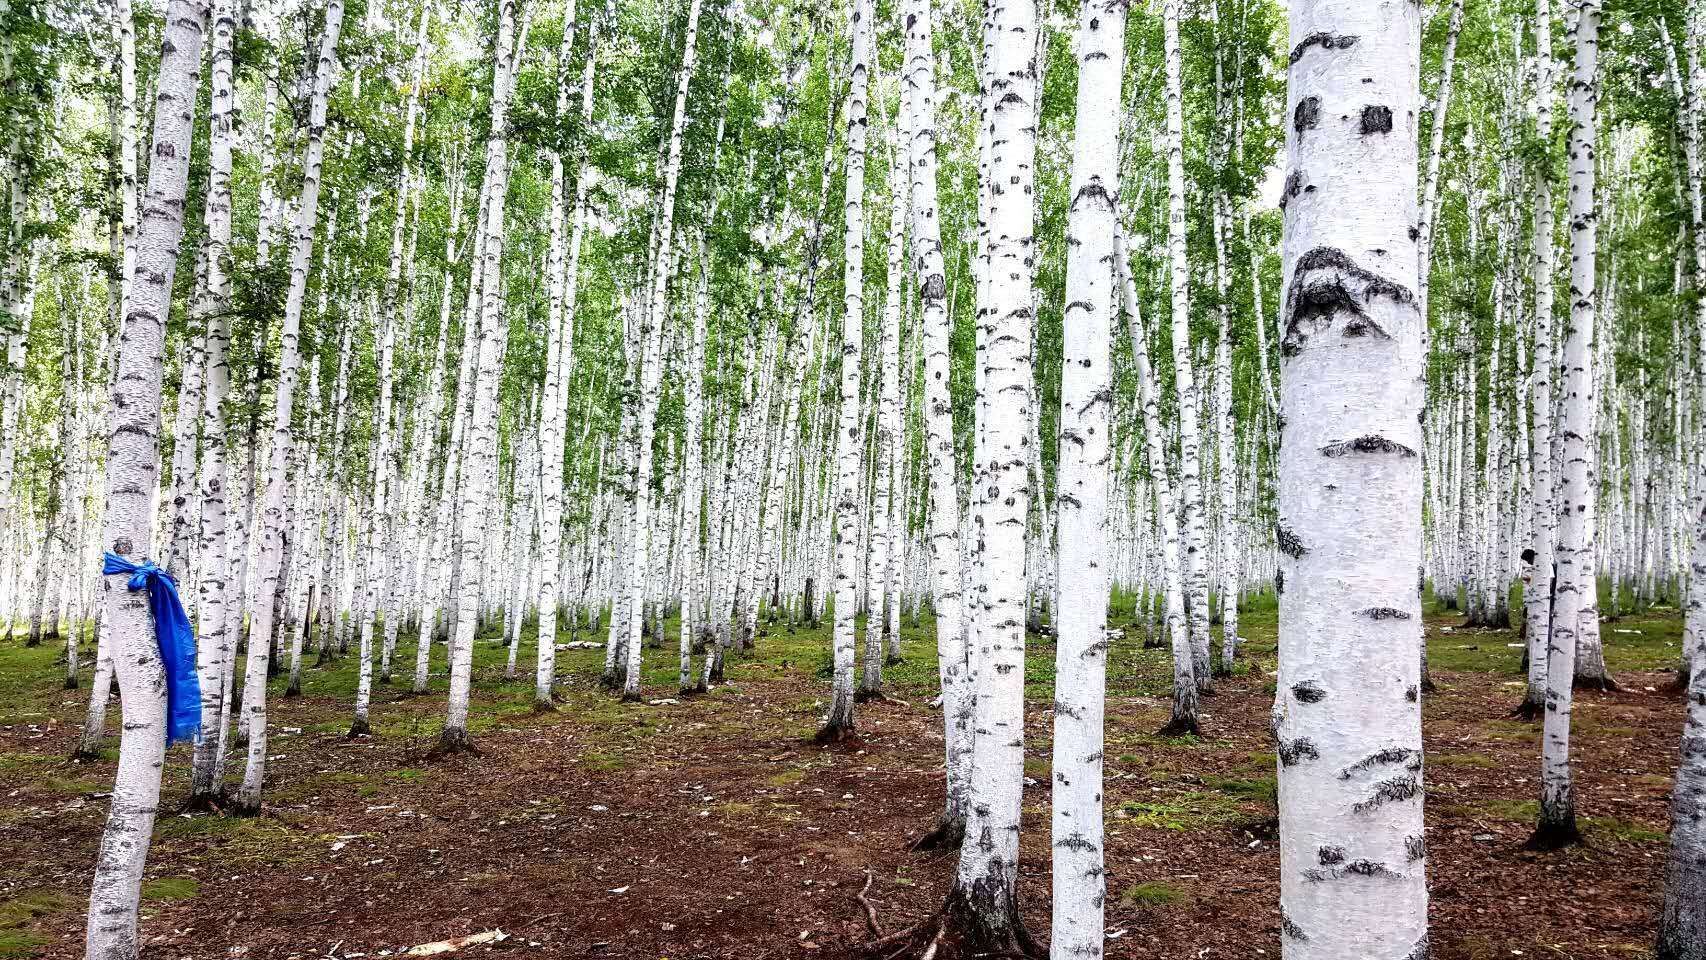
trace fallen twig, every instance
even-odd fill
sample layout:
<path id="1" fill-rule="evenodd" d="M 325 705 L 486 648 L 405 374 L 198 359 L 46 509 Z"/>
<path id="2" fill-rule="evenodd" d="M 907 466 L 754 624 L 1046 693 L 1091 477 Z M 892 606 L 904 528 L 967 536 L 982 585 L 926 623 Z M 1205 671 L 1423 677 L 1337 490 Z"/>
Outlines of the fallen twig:
<path id="1" fill-rule="evenodd" d="M 880 939 L 883 935 L 879 926 L 875 909 L 866 896 L 872 886 L 874 878 L 872 871 L 867 868 L 865 872 L 866 878 L 864 886 L 856 896 L 856 900 L 864 909 L 866 926 L 871 936 Z"/>

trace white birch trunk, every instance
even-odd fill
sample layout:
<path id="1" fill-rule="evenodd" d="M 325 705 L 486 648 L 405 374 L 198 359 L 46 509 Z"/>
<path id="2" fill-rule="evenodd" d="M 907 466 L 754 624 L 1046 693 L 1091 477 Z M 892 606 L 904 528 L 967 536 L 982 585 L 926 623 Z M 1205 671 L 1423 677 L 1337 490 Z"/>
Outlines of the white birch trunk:
<path id="1" fill-rule="evenodd" d="M 965 683 L 966 644 L 959 501 L 955 477 L 957 466 L 953 415 L 949 388 L 952 320 L 947 308 L 946 267 L 942 250 L 938 200 L 936 85 L 931 0 L 906 0 L 905 79 L 912 116 L 909 142 L 912 252 L 923 337 L 924 368 L 922 389 L 929 510 L 930 595 L 935 615 L 939 681 L 942 693 L 946 786 L 943 818 L 931 837 L 944 846 L 956 847 L 963 837 L 967 815 L 974 705 Z"/>
<path id="2" fill-rule="evenodd" d="M 1583 614 L 1597 611 L 1597 600 L 1583 594 L 1593 589 L 1592 549 L 1594 502 L 1597 490 L 1591 421 L 1594 398 L 1592 351 L 1597 309 L 1597 251 L 1598 217 L 1595 204 L 1599 24 L 1601 11 L 1599 0 L 1575 0 L 1575 73 L 1569 88 L 1569 214 L 1571 231 L 1570 318 L 1563 349 L 1563 412 L 1559 427 L 1563 450 L 1558 502 L 1557 563 L 1551 629 L 1546 648 L 1546 695 L 1542 740 L 1540 815 L 1530 846 L 1545 850 L 1578 841 L 1570 760 L 1570 725 L 1576 644 Z"/>
<path id="3" fill-rule="evenodd" d="M 1422 558 L 1423 322 L 1414 291 L 1419 261 L 1412 230 L 1417 204 L 1419 5 L 1408 3 L 1344 4 L 1312 0 L 1292 5 L 1287 144 L 1291 183 L 1304 188 L 1286 207 L 1278 544 L 1284 584 L 1279 621 L 1280 665 L 1272 724 L 1278 761 L 1282 947 L 1286 960 L 1411 960 L 1428 955 L 1426 856 L 1423 826 L 1420 685 L 1421 608 L 1417 580 Z"/>
<path id="4" fill-rule="evenodd" d="M 1552 333 L 1554 248 L 1551 170 L 1543 168 L 1535 172 L 1535 181 L 1532 278 L 1534 287 L 1531 442 L 1533 541 L 1523 557 L 1528 561 L 1523 590 L 1529 665 L 1524 699 L 1518 709 L 1519 716 L 1539 718 L 1545 703 L 1554 583 L 1554 481 L 1552 469 L 1553 365 Z M 1551 0 L 1536 0 L 1536 59 L 1538 66 L 1536 109 L 1536 138 L 1549 143 L 1552 127 Z"/>
<path id="5" fill-rule="evenodd" d="M 1031 499 L 1024 450 L 1033 399 L 1029 367 L 1033 320 L 1035 120 L 1040 90 L 1035 54 L 1038 12 L 1032 0 L 1015 0 L 992 9 L 986 37 L 989 44 L 988 141 L 989 228 L 986 329 L 984 414 L 977 425 L 986 461 L 978 464 L 979 482 L 990 492 L 982 509 L 981 526 L 984 609 L 979 625 L 975 756 L 972 765 L 970 818 L 949 903 L 950 918 L 970 950 L 1035 950 L 1022 924 L 1017 898 L 1020 813 L 1024 773 L 1025 534 Z"/>
<path id="6" fill-rule="evenodd" d="M 181 241 L 203 38 L 203 8 L 190 0 L 173 0 L 166 11 L 157 84 L 148 181 L 136 235 L 137 266 L 116 357 L 112 394 L 104 542 L 107 550 L 134 563 L 145 563 L 152 550 L 166 320 Z M 140 887 L 158 805 L 166 742 L 166 689 L 163 665 L 145 591 L 129 591 L 125 574 L 104 576 L 104 617 L 112 632 L 109 649 L 120 690 L 123 716 L 119 763 L 92 883 L 85 954 L 89 960 L 135 960 L 141 945 L 137 927 Z"/>
<path id="7" fill-rule="evenodd" d="M 1113 399 L 1111 333 L 1118 316 L 1113 263 L 1118 255 L 1119 135 L 1126 7 L 1125 0 L 1082 0 L 1076 54 L 1079 59 L 1069 208 L 1058 455 L 1058 552 L 1060 603 L 1053 613 L 1057 630 L 1056 679 L 1052 774 L 1053 905 L 1050 950 L 1051 960 L 1082 960 L 1103 955 L 1105 893 L 1103 783 L 1104 720 L 1111 562 L 1108 515 L 1113 456 L 1111 433 Z"/>
<path id="8" fill-rule="evenodd" d="M 837 479 L 836 486 L 833 655 L 834 667 L 832 702 L 818 737 L 820 741 L 840 740 L 851 735 L 854 728 L 854 673 L 859 555 L 857 547 L 859 506 L 862 499 L 861 463 L 864 444 L 860 400 L 860 381 L 864 326 L 864 202 L 867 126 L 867 95 L 871 61 L 873 5 L 867 0 L 853 0 L 850 9 L 849 83 L 846 114 L 844 285 L 845 306 L 841 320 L 840 405 L 835 451 Z"/>
<path id="9" fill-rule="evenodd" d="M 303 163 L 303 182 L 297 206 L 291 252 L 290 277 L 283 319 L 265 497 L 259 521 L 263 524 L 258 579 L 261 591 L 253 607 L 244 685 L 248 726 L 248 754 L 243 781 L 235 805 L 240 812 L 259 812 L 267 757 L 266 682 L 270 663 L 275 594 L 284 568 L 284 503 L 288 482 L 286 468 L 293 441 L 292 421 L 295 391 L 301 362 L 299 336 L 318 211 L 328 101 L 335 68 L 335 53 L 343 15 L 343 0 L 327 0 L 325 24 L 317 59 Z"/>
<path id="10" fill-rule="evenodd" d="M 1207 553 L 1199 428 L 1201 420 L 1200 401 L 1194 373 L 1190 327 L 1189 265 L 1187 260 L 1186 183 L 1183 158 L 1182 57 L 1179 38 L 1180 0 L 1163 0 L 1166 90 L 1166 141 L 1169 193 L 1169 224 L 1168 247 L 1174 376 L 1179 409 L 1180 488 L 1185 556 L 1185 604 L 1194 671 L 1199 687 L 1207 693 L 1212 687 L 1209 659 Z"/>
<path id="11" fill-rule="evenodd" d="M 463 440 L 466 447 L 456 478 L 456 548 L 460 566 L 455 590 L 455 619 L 450 651 L 450 686 L 445 723 L 437 750 L 447 753 L 472 750 L 466 727 L 471 695 L 473 646 L 480 609 L 480 567 L 488 516 L 487 501 L 496 496 L 497 405 L 505 342 L 501 273 L 508 180 L 507 114 L 514 67 L 524 44 L 526 28 L 516 29 L 516 0 L 498 0 L 499 20 L 494 52 L 491 130 L 487 137 L 482 201 L 473 271 L 480 278 L 476 337 L 464 363 L 472 406 Z"/>
<path id="12" fill-rule="evenodd" d="M 1673 790 L 1671 818 L 1671 847 L 1664 900 L 1659 920 L 1656 960 L 1701 960 L 1706 957 L 1706 508 L 1695 523 L 1685 623 L 1685 660 L 1694 664 L 1689 684 L 1680 762 Z"/>

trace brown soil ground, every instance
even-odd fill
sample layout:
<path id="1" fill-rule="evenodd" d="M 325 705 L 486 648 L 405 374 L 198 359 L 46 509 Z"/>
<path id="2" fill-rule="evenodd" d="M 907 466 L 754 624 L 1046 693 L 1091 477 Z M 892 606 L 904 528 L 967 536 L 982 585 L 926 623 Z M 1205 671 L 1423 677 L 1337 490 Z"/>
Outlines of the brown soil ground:
<path id="1" fill-rule="evenodd" d="M 596 651 L 571 651 L 563 709 L 540 717 L 529 712 L 530 683 L 500 684 L 501 652 L 482 642 L 475 732 L 480 755 L 429 760 L 443 694 L 408 700 L 380 687 L 373 737 L 346 741 L 349 663 L 311 674 L 306 697 L 275 700 L 268 805 L 260 818 L 173 815 L 185 792 L 187 754 L 174 748 L 145 891 L 143 934 L 148 958 L 346 958 L 395 955 L 411 946 L 498 928 L 508 939 L 459 951 L 611 960 L 841 956 L 868 937 L 855 896 L 872 872 L 871 900 L 885 930 L 922 918 L 944 900 L 952 858 L 906 851 L 942 804 L 940 713 L 930 708 L 928 626 L 907 630 L 909 661 L 892 675 L 898 701 L 861 706 L 857 741 L 828 749 L 808 741 L 823 707 L 823 631 L 773 629 L 710 697 L 626 706 L 594 687 Z M 1520 691 L 1512 634 L 1430 629 L 1438 690 L 1425 701 L 1432 927 L 1436 959 L 1645 957 L 1663 878 L 1668 798 L 1682 716 L 1680 699 L 1667 691 L 1679 622 L 1656 615 L 1606 626 L 1620 693 L 1581 693 L 1576 714 L 1577 787 L 1590 844 L 1555 854 L 1523 852 L 1537 792 L 1538 728 L 1509 718 Z M 1108 717 L 1108 956 L 1116 958 L 1278 957 L 1277 854 L 1272 835 L 1273 760 L 1265 726 L 1272 699 L 1272 612 L 1246 615 L 1253 670 L 1225 680 L 1205 708 L 1203 739 L 1165 740 L 1150 735 L 1166 720 L 1164 655 L 1124 641 L 1114 653 Z M 80 957 L 83 911 L 114 762 L 69 765 L 84 694 L 61 690 L 50 652 L 4 643 L 0 661 L 0 956 Z M 1049 642 L 1033 638 L 1022 899 L 1033 932 L 1047 934 Z M 673 700 L 669 652 L 657 650 L 647 696 Z"/>

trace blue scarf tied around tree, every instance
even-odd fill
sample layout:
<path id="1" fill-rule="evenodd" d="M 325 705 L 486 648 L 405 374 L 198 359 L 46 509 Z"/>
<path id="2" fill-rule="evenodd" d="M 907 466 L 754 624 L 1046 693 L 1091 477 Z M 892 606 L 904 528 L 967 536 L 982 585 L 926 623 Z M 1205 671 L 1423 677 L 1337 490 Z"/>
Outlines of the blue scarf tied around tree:
<path id="1" fill-rule="evenodd" d="M 196 637 L 179 598 L 175 578 L 149 560 L 139 565 L 111 552 L 105 552 L 103 574 L 129 574 L 128 587 L 129 591 L 147 590 L 149 608 L 164 668 L 167 698 L 167 744 L 192 739 L 199 733 L 201 716 L 199 679 L 196 667 Z"/>

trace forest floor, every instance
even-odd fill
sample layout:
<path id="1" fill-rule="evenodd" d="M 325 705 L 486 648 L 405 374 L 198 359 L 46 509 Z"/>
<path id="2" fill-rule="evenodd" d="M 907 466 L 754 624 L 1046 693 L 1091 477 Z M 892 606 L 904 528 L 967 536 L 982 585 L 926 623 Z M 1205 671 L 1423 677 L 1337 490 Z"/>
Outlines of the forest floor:
<path id="1" fill-rule="evenodd" d="M 187 748 L 174 747 L 143 893 L 146 958 L 355 958 L 399 955 L 413 946 L 500 929 L 505 938 L 460 952 L 631 960 L 842 956 L 867 937 L 856 897 L 871 870 L 870 900 L 885 931 L 923 917 L 943 901 L 953 859 L 906 849 L 934 821 L 942 801 L 940 712 L 933 710 L 934 656 L 928 621 L 904 630 L 907 660 L 888 673 L 893 702 L 862 705 L 856 742 L 826 749 L 810 742 L 827 700 L 827 631 L 772 625 L 708 697 L 677 699 L 672 650 L 647 650 L 646 703 L 623 705 L 596 687 L 599 650 L 565 651 L 562 710 L 538 716 L 530 710 L 531 682 L 502 683 L 503 649 L 480 642 L 472 727 L 479 755 L 429 760 L 445 702 L 442 672 L 430 697 L 403 698 L 402 683 L 376 688 L 372 737 L 346 740 L 355 659 L 307 673 L 305 696 L 272 699 L 273 753 L 263 816 L 174 815 L 187 790 Z M 1578 694 L 1573 741 L 1588 846 L 1543 855 L 1521 850 L 1536 811 L 1538 726 L 1510 718 L 1522 690 L 1515 634 L 1453 628 L 1459 617 L 1433 609 L 1427 621 L 1436 692 L 1425 699 L 1428 840 L 1435 959 L 1647 957 L 1662 883 L 1668 803 L 1682 720 L 1681 698 L 1666 689 L 1679 651 L 1680 618 L 1662 610 L 1605 624 L 1608 659 L 1622 690 Z M 1160 739 L 1171 669 L 1164 650 L 1142 650 L 1135 629 L 1112 651 L 1107 728 L 1108 955 L 1113 958 L 1278 957 L 1278 858 L 1273 836 L 1274 760 L 1267 733 L 1275 653 L 1272 599 L 1244 615 L 1245 665 L 1206 702 L 1202 738 Z M 116 759 L 69 764 L 85 705 L 83 693 L 63 691 L 57 649 L 0 642 L 0 958 L 80 956 L 87 892 Z M 1048 769 L 1053 645 L 1031 638 L 1022 899 L 1033 932 L 1045 934 L 1049 912 Z M 404 640 L 398 660 L 412 668 L 412 641 Z"/>

